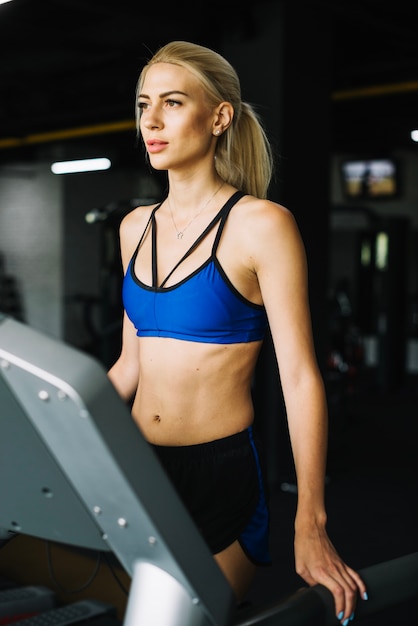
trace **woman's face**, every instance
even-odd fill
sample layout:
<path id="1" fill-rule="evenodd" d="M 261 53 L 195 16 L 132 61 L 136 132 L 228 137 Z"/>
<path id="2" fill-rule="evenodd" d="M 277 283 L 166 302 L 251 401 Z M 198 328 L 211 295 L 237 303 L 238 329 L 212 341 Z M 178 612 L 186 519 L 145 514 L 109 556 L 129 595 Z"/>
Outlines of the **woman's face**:
<path id="1" fill-rule="evenodd" d="M 151 165 L 158 170 L 185 169 L 194 167 L 203 160 L 208 159 L 213 160 L 215 144 L 213 133 L 213 125 L 215 118 L 215 109 L 209 106 L 203 89 L 199 81 L 189 70 L 177 65 L 166 63 L 156 63 L 147 70 L 141 91 L 138 95 L 138 105 L 140 109 L 140 129 L 149 157 Z"/>

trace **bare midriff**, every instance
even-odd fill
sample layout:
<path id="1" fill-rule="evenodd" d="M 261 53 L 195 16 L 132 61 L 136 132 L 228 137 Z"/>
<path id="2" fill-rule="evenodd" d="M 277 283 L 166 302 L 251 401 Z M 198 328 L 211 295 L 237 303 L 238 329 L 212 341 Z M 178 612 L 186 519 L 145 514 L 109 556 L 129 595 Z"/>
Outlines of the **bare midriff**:
<path id="1" fill-rule="evenodd" d="M 233 344 L 212 344 L 192 342 L 168 338 L 148 337 L 138 339 L 140 366 L 139 382 L 132 408 L 132 415 L 147 440 L 156 445 L 190 445 L 215 440 L 240 432 L 252 424 L 254 415 L 251 391 L 254 369 L 261 346 L 261 342 Z"/>

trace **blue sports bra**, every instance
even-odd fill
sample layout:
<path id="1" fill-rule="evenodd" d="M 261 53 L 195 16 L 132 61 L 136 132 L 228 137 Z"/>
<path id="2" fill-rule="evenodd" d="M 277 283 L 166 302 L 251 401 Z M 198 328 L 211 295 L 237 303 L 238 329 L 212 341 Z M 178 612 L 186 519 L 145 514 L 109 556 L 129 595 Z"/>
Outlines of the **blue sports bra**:
<path id="1" fill-rule="evenodd" d="M 232 207 L 244 194 L 238 190 L 229 199 L 203 232 L 171 271 L 160 286 L 157 286 L 157 258 L 155 212 L 161 206 L 162 202 L 153 210 L 143 234 L 129 263 L 123 282 L 123 303 L 127 314 L 137 330 L 137 335 L 141 337 L 151 336 L 166 337 L 195 342 L 223 344 L 244 343 L 261 340 L 264 336 L 267 326 L 267 319 L 264 306 L 255 304 L 243 297 L 231 283 L 222 268 L 216 256 L 216 252 L 226 219 Z M 169 288 L 163 286 L 177 268 L 197 247 L 219 221 L 219 225 L 209 259 L 187 277 Z M 146 285 L 137 278 L 134 271 L 135 261 L 140 247 L 150 224 L 152 229 L 152 286 Z"/>

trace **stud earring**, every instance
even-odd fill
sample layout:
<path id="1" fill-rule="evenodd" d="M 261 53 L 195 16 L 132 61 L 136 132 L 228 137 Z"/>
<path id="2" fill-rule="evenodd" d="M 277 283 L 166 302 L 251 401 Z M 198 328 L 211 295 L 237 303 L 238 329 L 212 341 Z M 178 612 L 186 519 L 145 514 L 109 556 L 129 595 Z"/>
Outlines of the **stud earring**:
<path id="1" fill-rule="evenodd" d="M 215 131 L 215 135 L 219 136 L 221 133 L 222 132 L 218 129 Z"/>

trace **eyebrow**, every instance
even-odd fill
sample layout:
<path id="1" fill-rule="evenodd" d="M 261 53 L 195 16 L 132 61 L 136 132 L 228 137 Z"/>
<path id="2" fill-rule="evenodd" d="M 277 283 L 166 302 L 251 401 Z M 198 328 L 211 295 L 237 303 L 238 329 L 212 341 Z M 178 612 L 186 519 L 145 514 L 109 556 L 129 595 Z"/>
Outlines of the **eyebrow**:
<path id="1" fill-rule="evenodd" d="M 188 93 L 178 90 L 169 90 L 171 91 L 164 92 L 159 95 L 159 98 L 164 98 L 175 94 L 182 95 L 188 97 Z M 151 99 L 149 95 L 140 93 L 137 98 Z"/>

